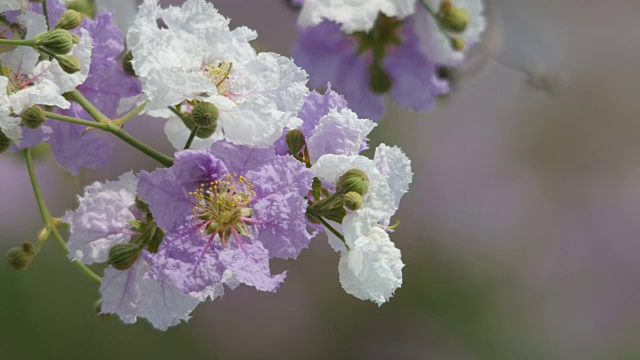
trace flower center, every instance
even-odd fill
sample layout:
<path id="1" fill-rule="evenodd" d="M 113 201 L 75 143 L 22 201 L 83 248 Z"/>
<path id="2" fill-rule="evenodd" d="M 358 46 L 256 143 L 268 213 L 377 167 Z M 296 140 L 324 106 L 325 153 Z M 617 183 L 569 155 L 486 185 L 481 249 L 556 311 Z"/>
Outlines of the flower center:
<path id="1" fill-rule="evenodd" d="M 242 176 L 235 174 L 226 174 L 220 179 L 207 184 L 201 183 L 199 188 L 189 193 L 194 203 L 193 213 L 195 221 L 202 221 L 200 227 L 206 235 L 218 234 L 222 243 L 226 245 L 232 233 L 240 241 L 240 235 L 251 237 L 247 224 L 255 223 L 255 220 L 251 219 L 252 211 L 249 205 L 255 193 L 252 183 Z"/>
<path id="2" fill-rule="evenodd" d="M 7 93 L 14 93 L 26 88 L 32 84 L 34 79 L 30 79 L 28 75 L 13 71 L 12 69 L 6 66 L 3 66 L 3 73 L 9 80 L 7 88 Z"/>
<path id="3" fill-rule="evenodd" d="M 217 65 L 213 65 L 209 64 L 202 67 L 201 68 L 205 76 L 210 79 L 212 83 L 216 85 L 219 94 L 223 96 L 228 96 L 231 91 L 231 85 L 229 77 L 232 67 L 232 63 L 221 62 L 221 63 Z"/>

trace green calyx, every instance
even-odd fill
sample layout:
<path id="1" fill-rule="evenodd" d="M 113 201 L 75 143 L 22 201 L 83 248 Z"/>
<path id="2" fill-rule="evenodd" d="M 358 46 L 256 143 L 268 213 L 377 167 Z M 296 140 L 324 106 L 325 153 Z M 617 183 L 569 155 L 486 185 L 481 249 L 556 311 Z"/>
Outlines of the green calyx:
<path id="1" fill-rule="evenodd" d="M 139 243 L 131 243 L 127 244 L 119 244 L 110 249 L 109 254 L 108 261 L 110 265 L 119 270 L 125 270 L 129 268 L 133 265 L 140 255 L 143 248 L 143 244 Z"/>
<path id="2" fill-rule="evenodd" d="M 286 137 L 286 141 L 290 154 L 297 157 L 306 145 L 305 137 L 301 130 L 297 129 L 294 129 L 287 132 Z"/>
<path id="3" fill-rule="evenodd" d="M 58 55 L 56 58 L 60 66 L 66 73 L 71 74 L 75 73 L 81 70 L 81 64 L 78 58 L 72 55 Z"/>
<path id="4" fill-rule="evenodd" d="M 215 132 L 216 128 L 203 128 L 199 127 L 196 133 L 196 137 L 204 139 L 211 137 Z M 196 126 L 193 120 L 192 114 L 183 112 L 180 117 L 185 126 L 191 130 L 193 130 Z"/>
<path id="5" fill-rule="evenodd" d="M 206 102 L 197 102 L 194 107 L 192 111 L 192 119 L 194 124 L 199 127 L 203 129 L 207 129 L 215 132 L 217 127 L 217 123 L 219 116 L 219 111 L 217 107 L 213 104 Z"/>
<path id="6" fill-rule="evenodd" d="M 126 74 L 132 76 L 137 77 L 137 76 L 133 67 L 132 61 L 133 59 L 133 55 L 131 50 L 130 50 L 125 53 L 123 60 L 123 69 Z"/>
<path id="7" fill-rule="evenodd" d="M 45 119 L 45 114 L 44 110 L 37 105 L 33 105 L 22 112 L 20 116 L 22 120 L 23 125 L 32 129 L 36 129 L 40 127 L 44 123 Z"/>
<path id="8" fill-rule="evenodd" d="M 338 181 L 336 186 L 337 192 L 342 195 L 346 194 L 350 192 L 355 192 L 361 195 L 365 195 L 369 189 L 369 179 L 365 172 L 359 169 L 350 169 L 341 176 Z"/>
<path id="9" fill-rule="evenodd" d="M 57 29 L 71 30 L 74 29 L 80 25 L 82 21 L 82 15 L 77 11 L 72 9 L 68 9 L 61 15 L 60 19 L 54 28 Z"/>
<path id="10" fill-rule="evenodd" d="M 12 142 L 12 140 L 6 136 L 6 135 L 1 129 L 0 131 L 0 153 L 1 153 L 7 150 L 11 146 Z"/>
<path id="11" fill-rule="evenodd" d="M 29 242 L 26 242 L 20 247 L 11 248 L 7 254 L 7 260 L 9 267 L 16 271 L 19 271 L 27 269 L 35 257 L 35 253 L 33 245 Z"/>
<path id="12" fill-rule="evenodd" d="M 57 55 L 64 55 L 69 53 L 72 49 L 74 44 L 73 42 L 73 38 L 70 33 L 66 30 L 62 29 L 56 29 L 40 34 L 34 38 L 36 44 Z"/>

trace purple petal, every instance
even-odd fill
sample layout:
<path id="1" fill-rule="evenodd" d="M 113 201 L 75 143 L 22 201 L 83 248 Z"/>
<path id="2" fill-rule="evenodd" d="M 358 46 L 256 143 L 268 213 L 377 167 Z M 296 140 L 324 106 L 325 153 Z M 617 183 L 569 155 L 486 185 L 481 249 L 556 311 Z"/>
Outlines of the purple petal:
<path id="1" fill-rule="evenodd" d="M 227 268 L 231 270 L 238 281 L 247 285 L 252 286 L 261 291 L 276 291 L 286 276 L 286 272 L 276 275 L 271 275 L 269 267 L 269 258 L 268 251 L 264 248 L 260 242 L 250 243 L 245 243 L 241 245 L 231 242 L 220 253 L 220 260 Z"/>
<path id="2" fill-rule="evenodd" d="M 138 189 L 139 195 L 148 203 L 158 225 L 167 230 L 173 230 L 184 224 L 191 215 L 193 202 L 188 193 L 198 188 L 203 183 L 207 184 L 220 178 L 228 172 L 224 164 L 208 152 L 187 150 L 176 153 L 173 167 L 166 169 L 157 169 L 150 173 L 145 171 L 140 173 Z"/>
<path id="3" fill-rule="evenodd" d="M 253 169 L 271 160 L 275 157 L 274 149 L 272 147 L 268 148 L 254 148 L 246 146 L 233 144 L 225 140 L 214 143 L 211 149 L 211 153 L 216 157 L 223 160 L 227 168 L 230 173 L 244 174 L 249 170 Z"/>

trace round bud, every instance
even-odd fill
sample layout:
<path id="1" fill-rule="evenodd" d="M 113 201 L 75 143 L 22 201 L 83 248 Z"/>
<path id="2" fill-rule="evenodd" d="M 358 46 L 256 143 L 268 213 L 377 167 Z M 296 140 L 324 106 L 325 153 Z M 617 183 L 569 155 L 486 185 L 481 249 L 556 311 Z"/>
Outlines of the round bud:
<path id="1" fill-rule="evenodd" d="M 463 51 L 465 47 L 465 40 L 459 37 L 451 37 L 450 39 L 450 43 L 452 48 L 457 51 Z"/>
<path id="2" fill-rule="evenodd" d="M 286 137 L 286 141 L 290 154 L 295 155 L 299 154 L 302 150 L 306 144 L 305 137 L 301 130 L 297 129 L 294 129 L 287 132 Z"/>
<path id="3" fill-rule="evenodd" d="M 369 85 L 371 89 L 374 93 L 381 94 L 385 94 L 391 89 L 392 85 L 392 80 L 386 72 L 378 62 L 374 61 L 369 67 L 369 74 L 370 76 L 369 81 Z"/>
<path id="4" fill-rule="evenodd" d="M 60 55 L 56 57 L 60 66 L 66 73 L 71 74 L 75 73 L 81 70 L 82 66 L 78 58 L 72 55 Z"/>
<path id="5" fill-rule="evenodd" d="M 133 56 L 132 52 L 129 49 L 124 56 L 123 61 L 123 69 L 125 73 L 131 76 L 137 76 L 134 69 L 132 64 Z"/>
<path id="6" fill-rule="evenodd" d="M 131 267 L 135 262 L 138 258 L 141 252 L 142 248 L 139 244 L 119 244 L 110 249 L 109 254 L 108 261 L 110 265 L 119 270 L 125 270 Z"/>
<path id="7" fill-rule="evenodd" d="M 4 152 L 5 151 L 11 146 L 12 142 L 12 140 L 6 136 L 6 134 L 0 130 L 0 153 Z"/>
<path id="8" fill-rule="evenodd" d="M 14 270 L 19 271 L 27 269 L 33 260 L 35 256 L 32 244 L 27 242 L 22 245 L 21 247 L 17 247 L 10 249 L 7 255 L 7 261 L 9 266 Z"/>
<path id="9" fill-rule="evenodd" d="M 214 105 L 210 103 L 206 102 L 197 102 L 192 111 L 192 118 L 195 125 L 205 129 L 216 129 L 217 125 L 217 121 L 219 117 L 219 112 L 218 108 Z"/>
<path id="10" fill-rule="evenodd" d="M 196 133 L 196 137 L 203 139 L 204 139 L 208 138 L 214 134 L 216 129 L 214 128 L 204 128 L 200 127 Z M 195 127 L 195 125 L 193 121 L 193 118 L 191 113 L 182 113 L 181 115 L 181 119 L 185 125 L 186 126 L 191 130 Z"/>
<path id="11" fill-rule="evenodd" d="M 55 27 L 55 29 L 61 29 L 70 30 L 74 29 L 80 25 L 82 21 L 82 15 L 78 12 L 74 10 L 70 9 L 65 11 L 61 16 L 58 22 Z"/>
<path id="12" fill-rule="evenodd" d="M 439 13 L 439 21 L 442 27 L 446 30 L 455 33 L 461 33 L 465 31 L 468 25 L 469 21 L 469 17 L 468 13 L 466 9 L 453 7 L 448 11 Z"/>
<path id="13" fill-rule="evenodd" d="M 20 116 L 22 120 L 23 125 L 32 129 L 36 129 L 40 127 L 44 123 L 45 119 L 45 112 L 37 105 L 33 105 L 22 112 Z"/>
<path id="14" fill-rule="evenodd" d="M 367 175 L 362 170 L 358 169 L 351 169 L 342 175 L 338 181 L 337 186 L 337 192 L 340 194 L 346 194 L 350 192 L 356 192 L 357 194 L 364 195 L 368 192 L 369 188 L 369 180 Z"/>
<path id="15" fill-rule="evenodd" d="M 55 29 L 44 33 L 43 33 L 35 37 L 34 39 L 38 45 L 43 47 L 55 54 L 61 55 L 68 54 L 72 50 L 73 46 L 73 39 L 71 35 L 67 30 L 61 29 Z"/>
<path id="16" fill-rule="evenodd" d="M 343 198 L 343 203 L 345 208 L 352 211 L 355 211 L 361 208 L 363 204 L 363 199 L 361 194 L 352 191 L 345 194 Z"/>
<path id="17" fill-rule="evenodd" d="M 77 44 L 79 43 L 81 39 L 79 35 L 72 33 L 69 34 L 71 35 L 73 44 Z"/>

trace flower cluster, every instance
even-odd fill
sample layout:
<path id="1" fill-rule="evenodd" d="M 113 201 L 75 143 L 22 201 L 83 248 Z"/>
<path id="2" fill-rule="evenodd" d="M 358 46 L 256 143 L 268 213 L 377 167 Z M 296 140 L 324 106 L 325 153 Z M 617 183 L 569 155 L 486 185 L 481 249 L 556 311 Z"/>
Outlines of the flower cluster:
<path id="1" fill-rule="evenodd" d="M 156 0 L 144 0 L 126 37 L 112 22 L 112 14 L 77 8 L 60 0 L 41 2 L 8 1 L 0 5 L 0 89 L 0 150 L 23 151 L 45 225 L 35 244 L 27 243 L 8 252 L 9 265 L 16 270 L 27 269 L 50 235 L 64 243 L 58 227 L 68 223 L 70 234 L 67 244 L 70 259 L 100 285 L 99 312 L 116 315 L 127 324 L 144 317 L 162 331 L 187 320 L 200 301 L 213 300 L 242 285 L 273 293 L 283 284 L 287 272 L 273 273 L 271 259 L 296 259 L 317 235 L 326 233 L 329 244 L 338 254 L 339 281 L 348 294 L 380 305 L 388 301 L 402 284 L 402 255 L 390 237 L 395 227 L 393 217 L 412 180 L 411 162 L 398 146 L 378 145 L 370 158 L 361 154 L 369 148 L 369 136 L 377 124 L 366 118 L 375 107 L 359 113 L 365 95 L 349 103 L 325 81 L 327 91 L 321 93 L 307 89 L 307 72 L 290 58 L 274 53 L 256 52 L 250 44 L 258 34 L 247 27 L 231 28 L 230 21 L 204 0 L 188 0 L 180 7 L 161 8 Z M 425 99 L 445 90 L 436 90 L 435 65 L 449 62 L 443 57 L 426 58 L 418 46 L 428 46 L 416 34 L 419 22 L 415 1 L 325 2 L 306 0 L 300 22 L 335 32 L 311 35 L 330 41 L 360 42 L 352 56 L 354 62 L 373 59 L 373 63 L 333 81 L 351 97 L 359 87 L 363 95 L 370 89 L 350 76 L 370 78 L 402 77 L 407 87 L 389 86 L 390 93 L 409 106 L 423 108 Z M 99 135 L 109 132 L 160 164 L 153 171 L 129 171 L 113 181 L 94 182 L 78 198 L 78 207 L 59 218 L 52 217 L 41 196 L 33 165 L 30 148 L 44 142 L 50 145 L 55 159 L 71 173 L 108 164 L 112 143 Z M 124 130 L 123 124 L 144 113 L 163 128 L 176 152 L 170 156 L 157 151 Z M 462 6 L 458 0 L 448 11 L 441 4 L 439 28 L 451 25 Z M 107 265 L 102 278 L 88 267 L 99 262 Z M 470 37 L 465 24 L 447 39 Z M 324 64 L 334 70 L 344 66 L 340 56 Z M 312 66 L 310 58 L 299 57 L 299 63 Z M 409 73 L 419 68 L 419 75 Z"/>
<path id="2" fill-rule="evenodd" d="M 294 50 L 294 58 L 309 72 L 312 85 L 318 87 L 330 80 L 345 95 L 351 106 L 358 113 L 378 121 L 383 115 L 385 107 L 384 95 L 388 93 L 392 99 L 403 107 L 418 111 L 426 111 L 432 108 L 435 98 L 450 91 L 448 81 L 438 75 L 440 68 L 457 66 L 461 64 L 468 49 L 478 41 L 485 26 L 483 15 L 483 4 L 481 0 L 380 0 L 342 1 L 301 0 L 302 8 L 299 18 L 300 30 L 299 40 Z"/>

